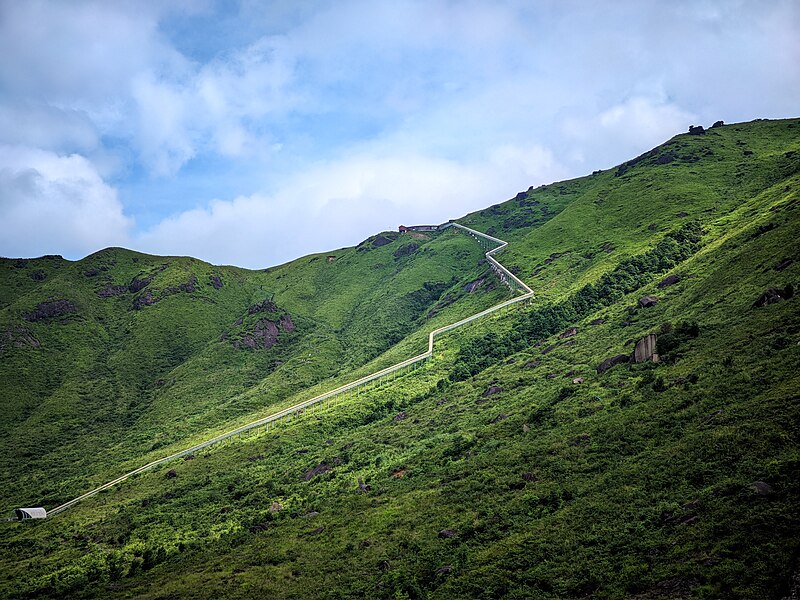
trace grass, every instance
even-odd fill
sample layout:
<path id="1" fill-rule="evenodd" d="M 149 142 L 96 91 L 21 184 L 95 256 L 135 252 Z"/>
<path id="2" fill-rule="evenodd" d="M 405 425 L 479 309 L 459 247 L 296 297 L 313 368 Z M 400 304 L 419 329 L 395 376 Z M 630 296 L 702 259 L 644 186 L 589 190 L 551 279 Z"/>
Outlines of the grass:
<path id="1" fill-rule="evenodd" d="M 537 291 L 538 300 L 448 334 L 425 367 L 380 388 L 271 431 L 135 478 L 48 521 L 7 525 L 0 533 L 0 590 L 12 597 L 446 598 L 465 597 L 554 598 L 778 598 L 787 597 L 798 554 L 800 318 L 794 298 L 756 309 L 752 304 L 765 288 L 798 285 L 800 121 L 790 120 L 731 125 L 709 131 L 705 137 L 680 135 L 633 165 L 542 188 L 461 220 L 511 242 L 502 259 Z M 394 259 L 405 238 L 375 250 L 340 250 L 333 264 L 310 256 L 263 273 L 221 269 L 184 259 L 155 290 L 220 271 L 226 286 L 192 294 L 175 294 L 141 311 L 127 311 L 131 297 L 112 298 L 116 308 L 81 290 L 76 265 L 52 259 L 20 269 L 8 262 L 3 314 L 10 327 L 28 327 L 43 347 L 5 349 L 1 368 L 27 373 L 3 378 L 4 393 L 21 400 L 6 415 L 6 455 L 22 491 L 41 490 L 43 474 L 66 474 L 46 499 L 88 488 L 92 472 L 75 454 L 93 452 L 90 437 L 110 427 L 120 439 L 103 461 L 108 472 L 128 464 L 126 453 L 162 432 L 165 454 L 172 438 L 156 424 L 172 417 L 172 431 L 197 435 L 214 429 L 306 394 L 299 389 L 316 382 L 317 389 L 418 351 L 428 330 L 494 302 L 501 290 L 466 295 L 462 284 L 481 275 L 480 250 L 455 234 L 423 240 L 416 254 Z M 704 230 L 699 245 L 667 268 L 647 267 L 636 283 L 551 332 L 530 329 L 531 315 L 572 301 L 584 286 L 615 274 L 626 260 L 651 254 L 662 240 L 691 220 Z M 249 306 L 269 296 L 298 321 L 297 331 L 267 351 L 237 353 L 218 339 Z M 632 351 L 634 342 L 649 333 L 679 332 L 682 322 L 697 323 L 697 335 L 675 336 L 661 363 L 622 364 L 600 374 L 595 369 L 604 358 Z M 53 294 L 64 294 L 63 272 L 70 269 L 78 314 L 47 325 L 13 320 Z M 463 376 L 466 352 L 492 333 L 504 345 L 496 357 Z M 48 433 L 76 436 L 70 452 L 33 456 Z M 127 432 L 90 419 L 103 401 L 131 424 Z M 268 396 L 277 378 L 258 379 L 259 367 L 285 360 L 273 373 L 293 374 L 287 388 Z M 448 284 L 435 299 L 417 294 L 426 282 Z M 53 269 L 44 281 L 31 283 L 24 269 Z M 393 340 L 394 319 L 408 324 L 409 338 Z M 158 268 L 164 259 L 140 256 L 136 268 Z M 430 308 L 450 294 L 456 299 L 428 320 Z M 183 326 L 180 343 L 163 332 L 166 324 Z M 653 308 L 635 308 L 645 293 L 660 298 Z M 138 272 L 129 264 L 115 281 L 126 283 Z M 319 349 L 313 368 L 303 371 L 309 348 Z M 135 346 L 116 332 L 139 328 Z M 111 401 L 120 382 L 128 395 L 123 402 Z M 660 289 L 657 283 L 674 273 L 679 283 Z M 370 331 L 360 313 L 378 321 L 380 332 Z M 146 383 L 159 376 L 167 382 L 150 393 Z M 93 360 L 101 346 L 115 362 Z M 118 265 L 133 254 L 110 250 Z M 577 336 L 560 338 L 567 326 L 577 326 Z M 369 283 L 385 287 L 371 297 Z M 201 303 L 207 311 L 192 325 Z M 348 352 L 365 331 L 365 343 Z"/>

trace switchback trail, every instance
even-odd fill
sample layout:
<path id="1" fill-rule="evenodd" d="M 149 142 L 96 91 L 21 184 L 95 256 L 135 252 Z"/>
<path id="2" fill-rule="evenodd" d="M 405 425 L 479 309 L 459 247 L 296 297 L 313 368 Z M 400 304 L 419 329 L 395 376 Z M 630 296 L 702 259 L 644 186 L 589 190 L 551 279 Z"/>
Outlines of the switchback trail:
<path id="1" fill-rule="evenodd" d="M 439 227 L 439 231 L 453 227 L 473 237 L 485 248 L 489 248 L 485 254 L 486 259 L 501 281 L 515 293 L 523 292 L 508 300 L 456 322 L 434 330 L 429 333 L 427 351 L 413 357 L 275 413 L 232 430 L 201 443 L 144 465 L 52 509 L 46 512 L 48 517 L 63 512 L 79 502 L 114 486 L 133 476 L 168 462 L 197 452 L 203 449 L 255 429 L 262 428 L 269 430 L 270 423 L 279 421 L 315 405 L 330 400 L 334 397 L 351 391 L 372 382 L 376 382 L 392 374 L 426 360 L 432 356 L 435 337 L 474 321 L 508 306 L 527 300 L 534 296 L 534 292 L 523 282 L 502 265 L 494 256 L 508 246 L 507 242 L 454 222 L 449 222 Z"/>

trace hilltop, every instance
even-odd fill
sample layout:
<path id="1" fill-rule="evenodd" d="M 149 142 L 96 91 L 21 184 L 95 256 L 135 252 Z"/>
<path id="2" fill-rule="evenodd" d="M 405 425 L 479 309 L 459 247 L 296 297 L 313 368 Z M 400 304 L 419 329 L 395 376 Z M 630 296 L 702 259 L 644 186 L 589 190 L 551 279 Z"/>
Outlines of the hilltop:
<path id="1" fill-rule="evenodd" d="M 510 242 L 501 260 L 537 292 L 536 300 L 451 333 L 424 367 L 382 387 L 281 428 L 138 477 L 44 522 L 9 524 L 0 531 L 0 590 L 14 597 L 252 597 L 783 598 L 799 578 L 800 420 L 800 314 L 796 308 L 800 229 L 800 119 L 727 125 L 679 136 L 613 169 L 521 192 L 515 197 L 457 221 Z M 355 247 L 303 258 L 262 272 L 214 266 L 187 258 L 149 256 L 111 248 L 74 263 L 54 257 L 0 263 L 0 372 L 3 397 L 2 490 L 8 505 L 53 505 L 170 450 L 419 352 L 427 332 L 509 297 L 482 262 L 482 251 L 470 238 L 451 231 L 412 236 L 385 232 Z M 659 361 L 632 362 L 633 350 L 650 335 Z"/>

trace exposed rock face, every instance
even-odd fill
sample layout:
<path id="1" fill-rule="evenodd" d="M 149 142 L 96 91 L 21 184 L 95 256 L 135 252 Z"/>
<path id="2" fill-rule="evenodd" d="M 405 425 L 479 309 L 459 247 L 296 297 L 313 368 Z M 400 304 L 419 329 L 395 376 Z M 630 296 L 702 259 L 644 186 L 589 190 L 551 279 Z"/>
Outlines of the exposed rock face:
<path id="1" fill-rule="evenodd" d="M 307 481 L 330 470 L 330 466 L 323 462 L 305 472 L 303 479 Z"/>
<path id="2" fill-rule="evenodd" d="M 759 296 L 752 306 L 755 308 L 759 308 L 776 303 L 782 300 L 793 298 L 793 286 L 790 284 L 783 289 L 775 288 L 769 288 Z"/>
<path id="3" fill-rule="evenodd" d="M 414 253 L 419 249 L 419 245 L 413 242 L 397 248 L 393 254 L 395 258 L 400 258 Z"/>
<path id="4" fill-rule="evenodd" d="M 260 303 L 252 305 L 248 308 L 248 314 L 255 314 L 260 312 L 264 312 L 273 313 L 277 311 L 277 305 L 270 299 L 266 299 Z"/>
<path id="5" fill-rule="evenodd" d="M 146 306 L 153 305 L 156 301 L 153 297 L 152 292 L 148 289 L 145 293 L 134 299 L 132 306 L 132 310 L 140 310 Z"/>
<path id="6" fill-rule="evenodd" d="M 637 341 L 633 355 L 633 361 L 636 363 L 641 363 L 651 360 L 654 362 L 658 362 L 658 356 L 656 353 L 657 334 L 650 334 Z"/>
<path id="7" fill-rule="evenodd" d="M 679 275 L 670 275 L 664 279 L 658 284 L 658 288 L 661 289 L 677 284 L 681 279 Z"/>
<path id="8" fill-rule="evenodd" d="M 282 329 L 287 332 L 293 332 L 296 328 L 289 314 L 284 314 L 280 319 L 279 323 Z"/>
<path id="9" fill-rule="evenodd" d="M 30 322 L 35 322 L 58 317 L 77 312 L 77 306 L 70 301 L 62 299 L 57 300 L 52 300 L 41 303 L 32 311 L 24 316 L 24 319 Z"/>
<path id="10" fill-rule="evenodd" d="M 575 336 L 578 332 L 578 329 L 576 327 L 572 327 L 570 328 L 569 328 L 559 335 L 559 338 L 563 339 Z"/>
<path id="11" fill-rule="evenodd" d="M 705 133 L 705 129 L 701 126 L 700 125 L 696 126 L 690 125 L 689 128 L 688 133 L 691 135 L 704 135 Z"/>
<path id="12" fill-rule="evenodd" d="M 128 292 L 128 286 L 121 286 L 107 285 L 106 287 L 96 292 L 99 297 L 104 298 L 119 296 Z"/>
<path id="13" fill-rule="evenodd" d="M 640 298 L 638 302 L 639 306 L 643 308 L 647 308 L 655 306 L 659 301 L 657 297 L 651 295 L 647 295 L 641 298 Z"/>
<path id="14" fill-rule="evenodd" d="M 489 397 L 503 391 L 502 387 L 495 385 L 491 385 L 482 395 L 483 398 Z"/>
<path id="15" fill-rule="evenodd" d="M 272 321 L 268 319 L 261 319 L 255 323 L 253 330 L 247 333 L 240 339 L 232 342 L 233 346 L 238 349 L 242 348 L 251 349 L 269 349 L 277 343 L 281 331 L 289 333 L 296 329 L 295 325 L 288 314 L 283 314 L 278 321 Z"/>
<path id="16" fill-rule="evenodd" d="M 724 121 L 720 120 L 717 121 L 712 124 L 711 129 L 720 127 L 724 125 Z"/>
<path id="17" fill-rule="evenodd" d="M 602 361 L 598 366 L 596 370 L 600 374 L 605 372 L 614 366 L 619 364 L 628 363 L 629 361 L 629 357 L 626 353 L 612 357 L 608 358 Z"/>
<path id="18" fill-rule="evenodd" d="M 541 360 L 534 360 L 526 362 L 523 366 L 523 368 L 528 369 L 536 368 L 537 367 L 541 364 Z"/>
<path id="19" fill-rule="evenodd" d="M 149 285 L 152 281 L 154 279 L 154 275 L 150 275 L 146 277 L 141 279 L 135 276 L 129 285 L 128 288 L 131 293 L 135 293 L 143 289 Z"/>
<path id="20" fill-rule="evenodd" d="M 774 490 L 771 485 L 763 481 L 756 481 L 751 484 L 751 487 L 756 494 L 760 496 L 768 496 L 773 494 Z"/>
<path id="21" fill-rule="evenodd" d="M 479 278 L 465 285 L 463 289 L 469 293 L 473 293 L 485 282 L 485 278 Z"/>
<path id="22" fill-rule="evenodd" d="M 221 289 L 223 286 L 223 282 L 221 278 L 217 275 L 210 275 L 210 281 L 212 286 L 216 289 Z"/>
<path id="23" fill-rule="evenodd" d="M 30 331 L 22 327 L 10 326 L 0 337 L 0 355 L 7 349 L 12 347 L 17 348 L 26 348 L 24 347 L 38 348 L 41 346 L 40 342 L 36 339 Z"/>

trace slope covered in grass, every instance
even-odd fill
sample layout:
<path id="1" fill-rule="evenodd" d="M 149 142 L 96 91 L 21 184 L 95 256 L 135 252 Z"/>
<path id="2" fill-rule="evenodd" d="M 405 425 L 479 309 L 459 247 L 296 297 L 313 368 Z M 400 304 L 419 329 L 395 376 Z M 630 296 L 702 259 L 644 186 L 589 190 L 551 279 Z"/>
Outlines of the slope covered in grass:
<path id="1" fill-rule="evenodd" d="M 481 597 L 542 598 L 781 598 L 789 596 L 800 550 L 800 429 L 800 316 L 793 293 L 800 273 L 800 121 L 757 121 L 710 130 L 705 137 L 680 135 L 632 165 L 536 190 L 462 220 L 512 242 L 502 259 L 542 293 L 535 302 L 491 317 L 446 336 L 427 365 L 387 386 L 349 399 L 264 435 L 250 438 L 139 477 L 44 522 L 11 524 L 0 531 L 0 590 L 17 597 L 446 598 Z M 631 355 L 637 340 L 655 333 L 661 362 L 626 363 L 598 370 L 605 358 Z M 322 312 L 311 309 L 298 317 L 322 320 Z M 638 301 L 647 294 L 658 300 L 647 308 Z"/>

